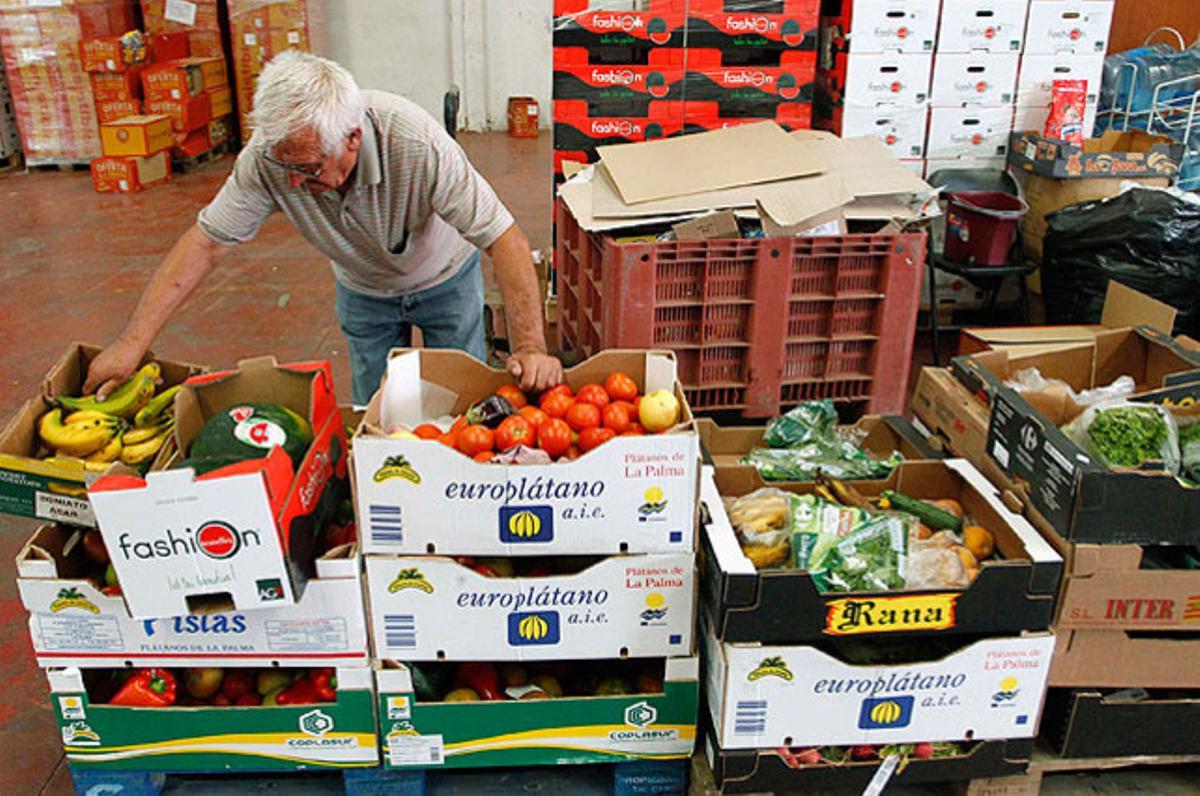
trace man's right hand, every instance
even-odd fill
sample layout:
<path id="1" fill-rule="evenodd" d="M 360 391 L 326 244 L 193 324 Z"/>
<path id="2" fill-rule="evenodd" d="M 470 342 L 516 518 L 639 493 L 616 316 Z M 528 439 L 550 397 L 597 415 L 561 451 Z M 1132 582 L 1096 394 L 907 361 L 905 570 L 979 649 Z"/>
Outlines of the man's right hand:
<path id="1" fill-rule="evenodd" d="M 82 392 L 86 395 L 96 392 L 98 399 L 102 400 L 118 387 L 130 378 L 137 369 L 145 352 L 145 348 L 118 340 L 103 351 L 91 362 Z"/>

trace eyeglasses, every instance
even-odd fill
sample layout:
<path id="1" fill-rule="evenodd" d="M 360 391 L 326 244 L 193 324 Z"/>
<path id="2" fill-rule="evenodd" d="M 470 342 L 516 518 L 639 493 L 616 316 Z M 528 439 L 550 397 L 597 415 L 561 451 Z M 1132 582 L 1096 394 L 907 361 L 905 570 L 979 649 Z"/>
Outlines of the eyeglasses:
<path id="1" fill-rule="evenodd" d="M 267 162 L 288 172 L 297 174 L 309 179 L 318 179 L 323 172 L 324 162 L 308 163 L 290 163 L 279 160 L 264 152 L 263 157 Z"/>

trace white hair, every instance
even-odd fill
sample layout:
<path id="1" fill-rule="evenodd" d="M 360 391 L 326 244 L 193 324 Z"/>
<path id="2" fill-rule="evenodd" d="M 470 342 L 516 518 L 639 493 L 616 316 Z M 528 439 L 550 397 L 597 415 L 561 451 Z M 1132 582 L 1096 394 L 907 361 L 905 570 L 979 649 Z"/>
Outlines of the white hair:
<path id="1" fill-rule="evenodd" d="M 308 53 L 288 50 L 274 57 L 264 68 L 258 79 L 253 101 L 252 120 L 254 128 L 264 139 L 269 150 L 300 131 L 311 129 L 317 134 L 326 155 L 334 153 L 342 141 L 362 123 L 365 107 L 357 84 L 348 71 L 337 63 Z"/>

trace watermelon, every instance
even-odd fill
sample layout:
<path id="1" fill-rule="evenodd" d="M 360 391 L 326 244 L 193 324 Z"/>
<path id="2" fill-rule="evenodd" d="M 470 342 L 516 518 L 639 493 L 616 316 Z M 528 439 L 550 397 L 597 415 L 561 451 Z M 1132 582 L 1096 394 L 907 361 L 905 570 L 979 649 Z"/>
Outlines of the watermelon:
<path id="1" fill-rule="evenodd" d="M 281 446 L 298 468 L 312 441 L 313 433 L 310 423 L 298 414 L 282 406 L 265 403 L 247 403 L 237 405 L 216 413 L 205 424 L 192 443 L 188 454 L 189 460 L 220 459 L 226 465 L 234 461 L 265 457 L 275 446 Z"/>

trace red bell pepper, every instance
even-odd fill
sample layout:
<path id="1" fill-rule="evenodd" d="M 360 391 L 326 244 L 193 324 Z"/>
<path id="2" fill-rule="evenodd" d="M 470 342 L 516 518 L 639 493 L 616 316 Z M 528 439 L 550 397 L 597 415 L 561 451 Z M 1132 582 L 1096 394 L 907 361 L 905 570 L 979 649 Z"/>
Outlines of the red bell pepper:
<path id="1" fill-rule="evenodd" d="M 138 669 L 116 693 L 109 704 L 134 707 L 167 707 L 176 703 L 177 685 L 175 677 L 167 669 L 153 668 Z"/>
<path id="2" fill-rule="evenodd" d="M 455 687 L 463 687 L 472 689 L 482 700 L 493 701 L 504 699 L 499 687 L 499 679 L 496 667 L 492 663 L 472 662 L 465 662 L 458 665 L 454 681 Z"/>
<path id="3" fill-rule="evenodd" d="M 329 667 L 310 670 L 309 677 L 318 696 L 323 702 L 335 702 L 337 697 L 337 684 L 336 669 Z"/>
<path id="4" fill-rule="evenodd" d="M 276 695 L 275 704 L 280 706 L 313 704 L 322 701 L 313 681 L 309 676 L 305 675 L 296 680 L 290 685 Z"/>

